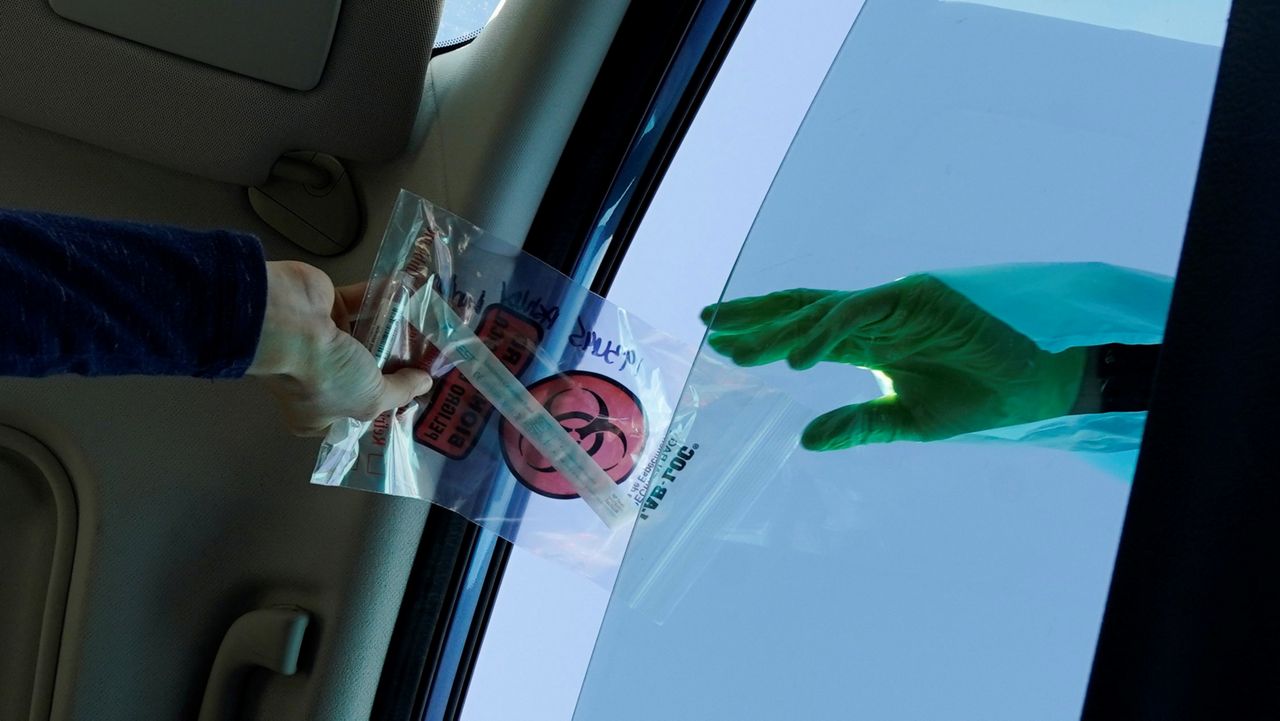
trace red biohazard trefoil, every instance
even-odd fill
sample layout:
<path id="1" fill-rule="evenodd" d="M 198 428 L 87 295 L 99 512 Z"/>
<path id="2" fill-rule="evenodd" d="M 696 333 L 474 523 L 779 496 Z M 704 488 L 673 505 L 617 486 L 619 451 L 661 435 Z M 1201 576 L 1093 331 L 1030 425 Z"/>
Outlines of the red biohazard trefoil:
<path id="1" fill-rule="evenodd" d="M 527 390 L 559 423 L 615 483 L 621 483 L 634 471 L 647 439 L 647 422 L 640 402 L 634 393 L 617 381 L 601 374 L 584 371 L 570 371 L 538 381 Z M 504 418 L 500 424 L 500 437 L 503 454 L 513 475 L 530 490 L 547 497 L 568 499 L 580 496 L 570 482 Z"/>

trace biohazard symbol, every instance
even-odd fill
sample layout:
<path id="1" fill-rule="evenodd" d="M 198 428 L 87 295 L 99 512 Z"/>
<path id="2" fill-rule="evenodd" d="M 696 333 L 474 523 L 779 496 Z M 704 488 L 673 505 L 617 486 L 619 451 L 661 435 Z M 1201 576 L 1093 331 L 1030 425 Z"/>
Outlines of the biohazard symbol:
<path id="1" fill-rule="evenodd" d="M 581 371 L 573 371 L 536 382 L 527 389 L 616 484 L 625 480 L 634 469 L 646 439 L 646 420 L 639 400 L 629 389 L 607 376 Z M 545 457 L 504 419 L 500 430 L 504 456 L 514 476 L 533 491 L 553 498 L 576 498 L 577 494 L 572 485 Z"/>

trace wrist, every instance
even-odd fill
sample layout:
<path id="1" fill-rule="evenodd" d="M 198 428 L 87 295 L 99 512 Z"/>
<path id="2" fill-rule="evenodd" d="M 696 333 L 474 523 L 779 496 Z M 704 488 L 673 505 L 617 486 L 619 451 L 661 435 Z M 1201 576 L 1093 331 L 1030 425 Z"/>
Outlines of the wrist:
<path id="1" fill-rule="evenodd" d="M 1070 414 L 1143 411 L 1147 410 L 1152 389 L 1160 345 L 1138 345 L 1108 344 L 1085 348 L 1086 362 L 1079 393 Z"/>
<path id="2" fill-rule="evenodd" d="M 266 308 L 255 357 L 246 374 L 256 376 L 282 376 L 300 377 L 307 366 L 305 360 L 313 356 L 320 341 L 336 330 L 329 315 L 332 305 L 332 286 L 323 272 L 304 263 L 289 261 L 266 262 L 267 292 Z"/>
<path id="3" fill-rule="evenodd" d="M 1085 361 L 1083 371 L 1075 401 L 1067 415 L 1081 415 L 1099 413 L 1102 407 L 1101 386 L 1098 375 L 1099 347 L 1085 347 L 1080 349 L 1085 353 Z"/>

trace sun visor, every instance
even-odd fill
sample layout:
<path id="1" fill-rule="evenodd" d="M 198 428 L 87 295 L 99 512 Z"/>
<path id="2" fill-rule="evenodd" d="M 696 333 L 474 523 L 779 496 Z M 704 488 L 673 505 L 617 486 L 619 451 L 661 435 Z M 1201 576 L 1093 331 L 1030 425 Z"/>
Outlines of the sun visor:
<path id="1" fill-rule="evenodd" d="M 293 151 L 311 151 L 358 162 L 386 162 L 407 146 L 422 96 L 426 71 L 443 3 L 439 0 L 381 0 L 377 3 L 336 0 L 293 0 L 210 2 L 203 0 L 5 0 L 0 3 L 0 115 L 143 160 L 215 180 L 249 186 L 263 184 L 279 157 Z"/>
<path id="2" fill-rule="evenodd" d="M 53 10 L 66 19 L 190 59 L 296 90 L 311 90 L 319 82 L 328 56 L 342 0 L 275 0 L 265 3 L 212 3 L 201 0 L 48 0 Z"/>

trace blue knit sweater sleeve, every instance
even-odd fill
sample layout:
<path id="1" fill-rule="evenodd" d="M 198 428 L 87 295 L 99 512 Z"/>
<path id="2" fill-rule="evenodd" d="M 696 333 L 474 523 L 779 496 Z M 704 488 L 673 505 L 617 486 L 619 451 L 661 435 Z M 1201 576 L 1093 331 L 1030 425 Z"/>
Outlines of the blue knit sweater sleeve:
<path id="1" fill-rule="evenodd" d="M 254 237 L 226 231 L 199 232 L 175 228 L 0 209 L 0 375 L 36 377 L 59 374 L 104 375 L 184 375 L 211 378 L 236 378 L 246 373 L 255 353 L 266 307 L 266 276 L 262 247 Z"/>

